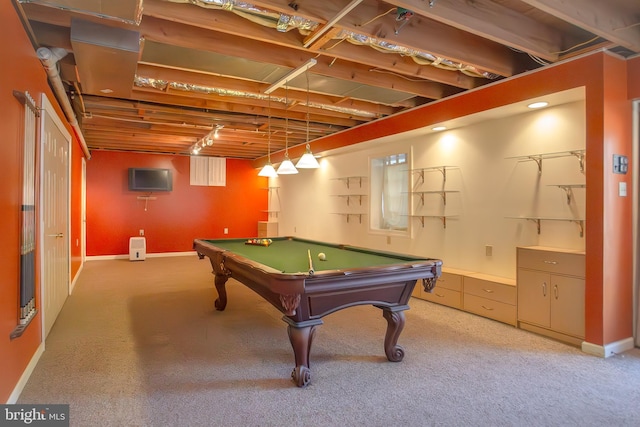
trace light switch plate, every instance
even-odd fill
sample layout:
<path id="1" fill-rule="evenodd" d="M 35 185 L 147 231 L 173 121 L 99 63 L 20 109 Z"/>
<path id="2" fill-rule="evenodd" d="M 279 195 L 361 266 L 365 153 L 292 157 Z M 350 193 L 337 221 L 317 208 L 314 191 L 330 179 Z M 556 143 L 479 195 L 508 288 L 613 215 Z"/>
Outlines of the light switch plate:
<path id="1" fill-rule="evenodd" d="M 622 197 L 626 197 L 627 195 L 627 186 L 626 182 L 619 182 L 619 196 Z"/>

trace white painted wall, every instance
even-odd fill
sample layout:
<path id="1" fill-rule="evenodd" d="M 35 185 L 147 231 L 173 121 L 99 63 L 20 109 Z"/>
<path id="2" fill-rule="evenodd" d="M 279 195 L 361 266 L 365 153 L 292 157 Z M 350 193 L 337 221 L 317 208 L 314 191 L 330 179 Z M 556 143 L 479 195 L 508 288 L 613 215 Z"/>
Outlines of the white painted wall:
<path id="1" fill-rule="evenodd" d="M 567 218 L 585 218 L 585 189 L 574 189 L 571 204 L 567 204 L 566 192 L 552 184 L 585 184 L 585 175 L 580 172 L 578 159 L 574 156 L 543 160 L 541 175 L 535 162 L 521 162 L 507 157 L 585 149 L 585 103 L 580 101 L 500 119 L 489 120 L 457 129 L 423 135 L 397 135 L 384 141 L 372 141 L 336 151 L 320 160 L 321 168 L 316 170 L 302 170 L 296 175 L 280 176 L 272 180 L 270 185 L 279 187 L 273 191 L 270 209 L 278 210 L 279 234 L 438 258 L 442 259 L 445 266 L 511 278 L 516 276 L 516 246 L 538 245 L 583 250 L 585 244 L 578 225 L 572 222 L 542 221 L 540 235 L 533 221 L 506 218 L 510 216 L 537 216 Z M 423 227 L 418 219 L 412 219 L 409 236 L 379 234 L 369 230 L 369 214 L 360 221 L 352 215 L 347 223 L 346 217 L 336 212 L 369 212 L 369 197 L 363 198 L 362 207 L 353 197 L 349 206 L 340 194 L 369 194 L 369 180 L 364 180 L 361 188 L 353 180 L 348 190 L 344 181 L 335 178 L 369 175 L 369 158 L 407 150 L 412 153 L 412 169 L 446 165 L 458 167 L 448 171 L 444 189 L 460 191 L 448 194 L 446 207 L 438 194 L 425 194 L 425 206 L 421 206 L 417 196 L 413 196 L 413 213 L 457 215 L 447 219 L 446 229 L 439 218 L 426 218 Z M 438 171 L 425 172 L 425 183 L 414 188 L 424 190 L 441 190 L 444 176 Z M 492 245 L 493 256 L 485 256 L 485 245 Z"/>

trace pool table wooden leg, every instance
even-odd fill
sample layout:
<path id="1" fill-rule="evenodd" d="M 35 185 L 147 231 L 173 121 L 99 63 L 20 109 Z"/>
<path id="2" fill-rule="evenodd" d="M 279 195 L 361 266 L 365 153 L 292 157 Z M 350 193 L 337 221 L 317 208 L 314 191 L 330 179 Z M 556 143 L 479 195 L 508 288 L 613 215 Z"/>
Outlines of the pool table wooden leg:
<path id="1" fill-rule="evenodd" d="M 226 307 L 227 303 L 226 283 L 228 279 L 228 275 L 215 274 L 215 286 L 218 293 L 218 297 L 215 301 L 214 306 L 219 311 L 224 311 Z"/>
<path id="2" fill-rule="evenodd" d="M 410 308 L 407 306 L 398 306 L 394 307 L 380 307 L 383 311 L 383 316 L 387 321 L 387 329 L 385 337 L 384 346 L 386 355 L 389 361 L 396 362 L 400 362 L 404 357 L 404 351 L 403 347 L 397 344 L 398 338 L 404 327 L 405 319 L 404 310 Z"/>
<path id="3" fill-rule="evenodd" d="M 293 348 L 296 367 L 292 371 L 291 377 L 298 387 L 305 387 L 310 383 L 311 375 L 309 359 L 310 351 L 316 327 L 324 323 L 320 320 L 314 320 L 302 322 L 293 322 L 287 317 L 282 318 L 288 323 L 288 333 L 291 344 Z"/>

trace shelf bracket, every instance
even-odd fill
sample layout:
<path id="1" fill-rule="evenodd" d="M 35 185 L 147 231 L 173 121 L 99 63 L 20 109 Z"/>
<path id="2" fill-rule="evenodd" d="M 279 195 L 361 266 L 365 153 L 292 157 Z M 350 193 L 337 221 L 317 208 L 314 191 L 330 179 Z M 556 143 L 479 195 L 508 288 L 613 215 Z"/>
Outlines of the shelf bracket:
<path id="1" fill-rule="evenodd" d="M 541 175 L 542 171 L 542 156 L 528 156 L 529 159 L 536 162 L 537 166 L 538 166 L 538 170 Z"/>
<path id="2" fill-rule="evenodd" d="M 564 190 L 566 194 L 567 201 L 567 205 L 571 203 L 571 198 L 572 192 L 571 187 L 568 186 L 558 185 L 558 187 Z"/>
<path id="3" fill-rule="evenodd" d="M 581 151 L 572 151 L 571 154 L 577 157 L 577 158 L 579 162 L 579 168 L 581 173 L 584 173 L 585 169 L 584 159 L 585 157 L 585 153 Z"/>
<path id="4" fill-rule="evenodd" d="M 584 237 L 584 220 L 576 220 L 572 221 L 575 222 L 580 228 L 580 237 Z"/>
<path id="5" fill-rule="evenodd" d="M 440 168 L 438 168 L 441 172 L 443 176 L 443 182 L 446 182 L 446 167 L 444 166 Z"/>
<path id="6" fill-rule="evenodd" d="M 527 220 L 535 222 L 537 226 L 537 234 L 540 234 L 541 232 L 541 220 L 538 218 L 527 218 Z"/>

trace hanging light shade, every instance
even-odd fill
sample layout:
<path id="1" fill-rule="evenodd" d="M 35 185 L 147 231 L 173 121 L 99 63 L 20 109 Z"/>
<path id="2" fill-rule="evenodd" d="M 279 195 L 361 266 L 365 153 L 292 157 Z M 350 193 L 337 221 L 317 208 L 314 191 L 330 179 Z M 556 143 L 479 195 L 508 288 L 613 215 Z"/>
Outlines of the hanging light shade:
<path id="1" fill-rule="evenodd" d="M 306 74 L 307 89 L 306 112 L 306 145 L 305 152 L 301 158 L 297 161 L 296 168 L 309 169 L 319 168 L 319 165 L 316 159 L 311 150 L 309 142 L 309 84 L 308 71 Z"/>
<path id="2" fill-rule="evenodd" d="M 258 175 L 263 177 L 274 178 L 278 176 L 276 171 L 271 162 L 270 155 L 271 128 L 271 119 L 270 98 L 269 94 L 268 103 L 268 114 L 269 112 L 268 121 L 268 161 L 266 165 L 262 168 Z"/>
<path id="3" fill-rule="evenodd" d="M 319 168 L 319 164 L 311 151 L 309 144 L 306 144 L 306 148 L 305 152 L 301 158 L 300 158 L 296 164 L 296 168 L 308 169 Z"/>
<path id="4" fill-rule="evenodd" d="M 261 170 L 258 175 L 264 177 L 274 178 L 278 176 L 278 175 L 275 169 L 271 163 L 267 163 Z"/>
<path id="5" fill-rule="evenodd" d="M 292 162 L 289 158 L 288 149 L 288 112 L 285 118 L 285 158 L 278 168 L 277 173 L 285 175 L 286 174 L 297 174 L 298 171 Z M 285 85 L 285 108 L 289 108 L 288 107 L 287 87 Z"/>
<path id="6" fill-rule="evenodd" d="M 285 155 L 285 159 L 280 165 L 278 168 L 277 173 L 278 175 L 285 174 L 297 174 L 298 172 L 292 161 L 288 158 L 288 155 Z"/>

